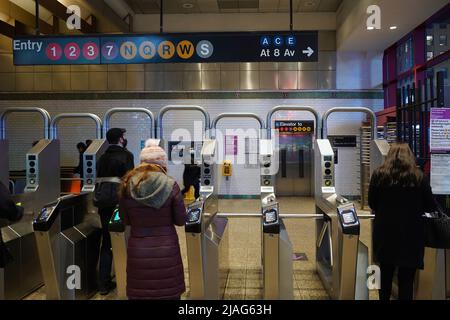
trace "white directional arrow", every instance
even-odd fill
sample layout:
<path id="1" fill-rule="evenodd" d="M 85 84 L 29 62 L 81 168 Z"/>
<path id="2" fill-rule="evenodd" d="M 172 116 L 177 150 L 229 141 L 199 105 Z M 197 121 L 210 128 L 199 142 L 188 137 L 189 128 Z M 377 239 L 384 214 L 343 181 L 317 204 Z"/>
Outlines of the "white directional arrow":
<path id="1" fill-rule="evenodd" d="M 303 50 L 303 52 L 302 50 L 303 54 L 307 54 L 308 57 L 311 57 L 314 53 L 315 51 L 310 47 L 308 47 L 307 50 Z"/>

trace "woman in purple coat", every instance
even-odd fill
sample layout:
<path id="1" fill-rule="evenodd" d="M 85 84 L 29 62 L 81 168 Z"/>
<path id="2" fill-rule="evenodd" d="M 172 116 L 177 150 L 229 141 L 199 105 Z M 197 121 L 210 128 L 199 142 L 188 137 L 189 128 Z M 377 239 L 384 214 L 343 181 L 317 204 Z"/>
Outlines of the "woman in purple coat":
<path id="1" fill-rule="evenodd" d="M 126 225 L 131 225 L 131 234 L 128 242 L 127 259 L 127 295 L 129 299 L 179 299 L 185 290 L 184 273 L 179 244 L 175 226 L 183 226 L 186 218 L 186 211 L 182 195 L 179 187 L 175 180 L 167 175 L 167 155 L 157 144 L 156 140 L 148 140 L 140 155 L 141 165 L 131 171 L 122 179 L 121 196 L 119 207 L 121 217 Z"/>

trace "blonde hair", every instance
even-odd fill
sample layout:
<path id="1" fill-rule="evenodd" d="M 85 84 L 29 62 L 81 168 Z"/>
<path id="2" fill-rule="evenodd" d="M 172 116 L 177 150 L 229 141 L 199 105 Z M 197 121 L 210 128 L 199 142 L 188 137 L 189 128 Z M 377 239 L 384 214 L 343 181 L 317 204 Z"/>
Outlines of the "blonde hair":
<path id="1" fill-rule="evenodd" d="M 122 179 L 120 188 L 119 193 L 119 197 L 129 197 L 131 193 L 131 185 L 130 181 L 135 175 L 142 174 L 141 176 L 133 188 L 135 190 L 139 189 L 140 184 L 148 178 L 151 173 L 158 172 L 162 173 L 167 174 L 167 170 L 166 168 L 156 164 L 151 164 L 143 163 L 127 173 Z"/>

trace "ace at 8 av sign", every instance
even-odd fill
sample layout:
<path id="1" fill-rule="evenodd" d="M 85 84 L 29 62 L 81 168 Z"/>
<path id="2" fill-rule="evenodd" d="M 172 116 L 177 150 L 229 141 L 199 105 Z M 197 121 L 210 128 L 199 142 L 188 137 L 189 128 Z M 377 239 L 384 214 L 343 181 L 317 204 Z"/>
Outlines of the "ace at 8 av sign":
<path id="1" fill-rule="evenodd" d="M 134 64 L 157 63 L 203 63 L 226 62 L 318 62 L 318 34 L 315 30 L 306 32 L 224 33 L 161 34 L 139 35 L 118 35 L 33 37 L 21 37 L 13 39 L 14 65 L 88 64 Z"/>

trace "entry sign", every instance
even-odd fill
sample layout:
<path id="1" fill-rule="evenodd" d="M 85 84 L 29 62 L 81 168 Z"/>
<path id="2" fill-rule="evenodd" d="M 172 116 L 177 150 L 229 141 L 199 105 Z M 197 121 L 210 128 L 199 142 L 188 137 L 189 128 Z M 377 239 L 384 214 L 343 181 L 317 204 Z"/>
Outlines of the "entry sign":
<path id="1" fill-rule="evenodd" d="M 450 108 L 431 108 L 430 127 L 430 144 L 431 152 L 450 152 Z"/>
<path id="2" fill-rule="evenodd" d="M 222 33 L 164 34 L 142 35 L 116 35 L 55 37 L 20 37 L 13 39 L 14 65 L 20 65 L 89 64 L 133 64 L 156 63 L 192 63 L 225 62 L 318 62 L 318 31 L 306 31 L 304 32 Z"/>
<path id="3" fill-rule="evenodd" d="M 100 42 L 98 37 L 66 37 L 50 38 L 38 37 L 36 38 L 19 38 L 13 40 L 14 65 L 32 65 L 87 64 L 100 64 Z"/>

